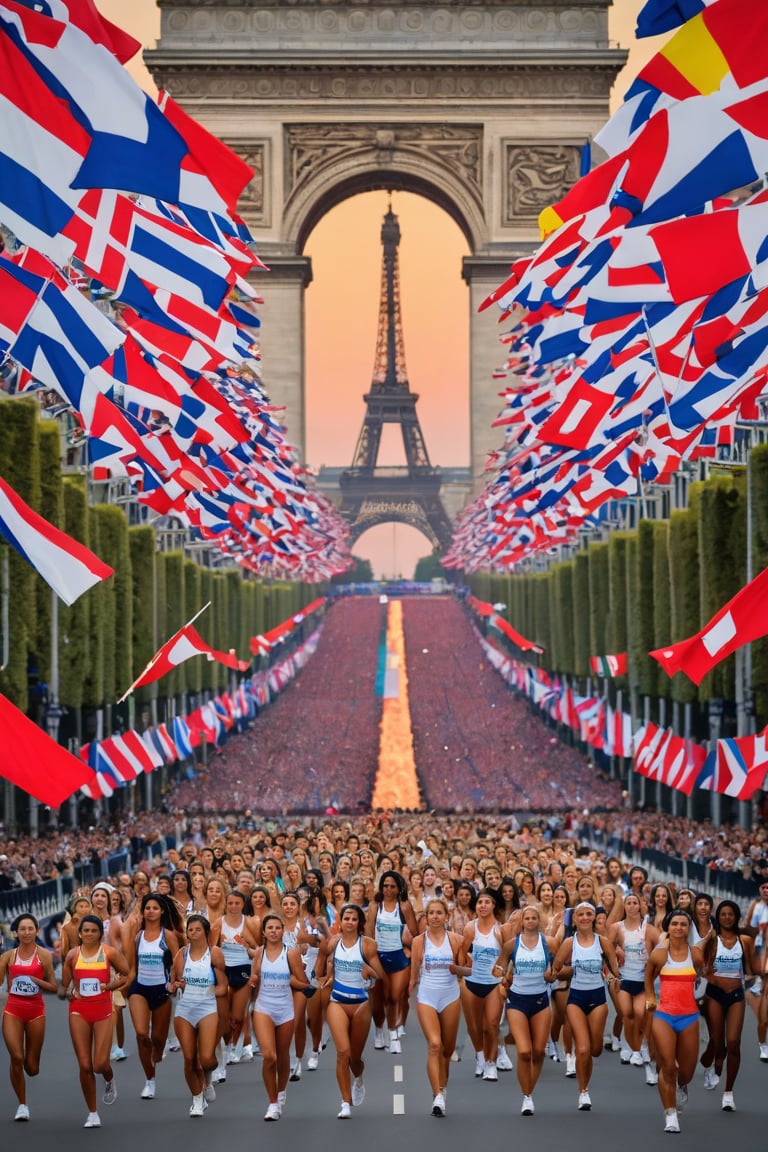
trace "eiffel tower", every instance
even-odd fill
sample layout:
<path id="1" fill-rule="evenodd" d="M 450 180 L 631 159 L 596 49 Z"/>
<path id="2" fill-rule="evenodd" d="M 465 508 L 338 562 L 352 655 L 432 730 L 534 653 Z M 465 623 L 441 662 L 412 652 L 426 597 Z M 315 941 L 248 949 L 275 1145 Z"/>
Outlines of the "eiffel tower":
<path id="1" fill-rule="evenodd" d="M 342 496 L 340 511 L 350 524 L 352 543 L 373 526 L 383 523 L 399 522 L 418 528 L 439 551 L 448 551 L 453 531 L 440 496 L 441 481 L 440 470 L 431 465 L 416 411 L 417 394 L 410 392 L 406 370 L 400 304 L 400 288 L 397 250 L 400 240 L 400 227 L 390 206 L 384 217 L 381 235 L 383 254 L 379 316 L 375 363 L 371 390 L 364 395 L 366 411 L 352 466 L 342 472 L 339 480 Z M 401 428 L 406 460 L 406 467 L 384 467 L 377 465 L 383 424 L 398 424 Z"/>

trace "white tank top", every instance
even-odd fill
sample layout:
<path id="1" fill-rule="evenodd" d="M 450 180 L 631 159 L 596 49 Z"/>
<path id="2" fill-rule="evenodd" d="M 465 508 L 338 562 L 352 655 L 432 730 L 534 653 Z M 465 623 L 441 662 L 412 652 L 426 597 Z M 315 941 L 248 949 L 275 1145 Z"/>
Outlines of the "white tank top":
<path id="1" fill-rule="evenodd" d="M 225 963 L 227 967 L 241 966 L 250 963 L 247 948 L 234 940 L 235 936 L 241 935 L 245 926 L 245 916 L 243 916 L 238 926 L 232 927 L 223 918 L 221 924 L 219 945 L 224 955 Z"/>
<path id="2" fill-rule="evenodd" d="M 163 928 L 159 937 L 152 941 L 147 941 L 143 929 L 140 933 L 137 944 L 137 970 L 136 979 L 139 984 L 146 986 L 160 986 L 166 984 L 168 977 L 164 963 L 168 950 L 165 941 L 165 933 Z"/>
<path id="3" fill-rule="evenodd" d="M 214 999 L 216 979 L 209 947 L 200 958 L 196 960 L 191 959 L 188 947 L 185 951 L 185 961 L 182 974 L 185 984 L 182 994 L 182 1000 L 186 1005 L 202 1003 Z"/>
<path id="4" fill-rule="evenodd" d="M 495 924 L 487 934 L 481 933 L 475 921 L 474 930 L 474 939 L 472 945 L 472 960 L 470 981 L 481 984 L 498 984 L 499 980 L 492 973 L 493 966 L 497 963 L 501 951 L 501 947 Z"/>
<path id="5" fill-rule="evenodd" d="M 394 952 L 402 949 L 402 930 L 403 924 L 400 913 L 400 908 L 397 904 L 395 909 L 390 912 L 380 905 L 377 911 L 375 930 L 375 941 L 379 952 Z"/>
<path id="6" fill-rule="evenodd" d="M 441 945 L 435 945 L 426 933 L 424 937 L 424 952 L 419 981 L 419 991 L 444 991 L 458 985 L 457 976 L 449 970 L 454 961 L 453 949 L 447 932 L 445 932 Z"/>
<path id="7" fill-rule="evenodd" d="M 570 987 L 575 990 L 585 991 L 592 990 L 603 985 L 602 969 L 604 961 L 599 937 L 595 936 L 593 943 L 586 947 L 581 946 L 576 935 L 573 938 L 571 963 L 573 972 Z"/>
<path id="8" fill-rule="evenodd" d="M 743 950 L 741 942 L 738 938 L 730 949 L 725 946 L 722 939 L 718 936 L 716 951 L 712 966 L 713 974 L 722 977 L 741 980 L 743 976 Z"/>
<path id="9" fill-rule="evenodd" d="M 647 921 L 643 920 L 639 928 L 631 930 L 624 926 L 622 930 L 622 945 L 624 953 L 624 963 L 618 968 L 622 979 L 634 981 L 644 981 L 646 965 L 648 960 L 648 954 L 645 937 L 646 937 Z"/>
<path id="10" fill-rule="evenodd" d="M 540 995 L 548 991 L 548 986 L 544 978 L 544 974 L 549 966 L 549 958 L 540 933 L 536 943 L 531 949 L 526 945 L 521 935 L 518 937 L 513 955 L 513 978 L 510 990 L 522 995 Z"/>

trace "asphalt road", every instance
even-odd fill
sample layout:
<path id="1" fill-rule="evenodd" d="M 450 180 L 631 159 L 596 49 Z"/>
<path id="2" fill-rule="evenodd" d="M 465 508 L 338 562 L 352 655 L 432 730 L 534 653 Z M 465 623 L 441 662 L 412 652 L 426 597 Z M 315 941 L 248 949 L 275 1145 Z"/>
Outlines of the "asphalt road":
<path id="1" fill-rule="evenodd" d="M 336 1119 L 339 1103 L 332 1046 L 324 1050 L 317 1072 L 304 1071 L 300 1083 L 289 1084 L 287 1105 L 280 1123 L 264 1123 L 266 1101 L 258 1061 L 229 1067 L 228 1079 L 203 1119 L 191 1119 L 180 1053 L 168 1054 L 157 1076 L 157 1099 L 145 1102 L 138 1097 L 144 1082 L 129 1021 L 127 1027 L 127 1060 L 115 1065 L 120 1097 L 112 1107 L 99 1105 L 103 1128 L 85 1132 L 81 1129 L 86 1113 L 68 1034 L 66 1006 L 48 997 L 48 1027 L 40 1077 L 30 1083 L 28 1098 L 32 1119 L 27 1125 L 13 1123 L 16 1102 L 7 1078 L 4 1048 L 0 1047 L 0 1147 L 34 1152 L 108 1141 L 110 1152 L 135 1152 L 142 1148 L 176 1150 L 182 1140 L 185 1152 L 209 1152 L 213 1140 L 217 1147 L 239 1147 L 256 1140 L 260 1150 L 332 1147 L 337 1152 L 393 1152 L 400 1144 L 405 1152 L 441 1141 L 441 1152 L 461 1152 L 478 1147 L 498 1148 L 515 1139 L 534 1136 L 539 1147 L 551 1148 L 559 1141 L 567 1152 L 594 1152 L 604 1141 L 626 1152 L 642 1152 L 674 1138 L 663 1133 L 663 1114 L 656 1088 L 646 1087 L 642 1069 L 620 1065 L 618 1056 L 606 1053 L 597 1061 L 591 1087 L 593 1111 L 578 1113 L 576 1081 L 564 1078 L 564 1066 L 547 1060 L 535 1096 L 536 1116 L 520 1117 L 521 1096 L 515 1072 L 500 1073 L 497 1084 L 476 1080 L 471 1052 L 452 1066 L 445 1119 L 431 1117 L 431 1096 L 425 1072 L 425 1044 L 414 1015 L 410 1017 L 401 1056 L 373 1050 L 372 1033 L 367 1050 L 366 1099 L 347 1122 Z M 768 1064 L 759 1063 L 754 1016 L 747 1012 L 741 1071 L 735 1087 L 736 1112 L 721 1112 L 721 1090 L 705 1091 L 698 1070 L 674 1145 L 710 1149 L 715 1141 L 757 1149 L 765 1147 L 768 1127 Z"/>

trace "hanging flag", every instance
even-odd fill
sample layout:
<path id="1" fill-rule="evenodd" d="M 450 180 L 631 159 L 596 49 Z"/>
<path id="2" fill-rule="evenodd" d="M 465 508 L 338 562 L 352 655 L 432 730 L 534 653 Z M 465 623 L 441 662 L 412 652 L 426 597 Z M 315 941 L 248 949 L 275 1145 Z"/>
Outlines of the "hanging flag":
<path id="1" fill-rule="evenodd" d="M 597 675 L 603 677 L 615 677 L 627 674 L 627 653 L 622 653 L 617 655 L 596 656 L 590 657 L 590 669 Z"/>
<path id="2" fill-rule="evenodd" d="M 55 809 L 84 784 L 94 783 L 94 771 L 57 743 L 18 709 L 5 697 L 0 694 L 0 729 L 3 737 L 0 743 L 0 775 L 44 804 Z"/>
<path id="3" fill-rule="evenodd" d="M 71 605 L 85 592 L 97 583 L 113 575 L 114 570 L 77 541 L 49 523 L 27 505 L 0 476 L 0 533 L 36 570 L 65 604 Z"/>
<path id="4" fill-rule="evenodd" d="M 171 724 L 173 736 L 173 742 L 178 753 L 178 757 L 183 760 L 191 757 L 193 753 L 193 746 L 190 736 L 190 728 L 185 719 L 181 717 L 174 717 Z"/>
<path id="5" fill-rule="evenodd" d="M 707 759 L 697 782 L 698 787 L 743 800 L 751 799 L 756 791 L 763 788 L 768 767 L 768 728 L 760 734 L 719 740 Z"/>
<path id="6" fill-rule="evenodd" d="M 658 661 L 670 677 L 681 670 L 697 685 L 719 663 L 738 648 L 768 634 L 768 568 L 766 568 L 722 608 L 699 633 L 678 643 L 648 653 Z"/>
<path id="7" fill-rule="evenodd" d="M 191 117 L 174 101 L 165 90 L 158 92 L 158 102 L 166 117 L 184 139 L 189 149 L 189 156 L 200 171 L 206 175 L 222 197 L 230 213 L 235 214 L 238 198 L 254 175 L 254 170 L 230 148 Z"/>
<path id="8" fill-rule="evenodd" d="M 191 620 L 164 644 L 152 658 L 139 676 L 126 691 L 117 703 L 121 702 L 138 687 L 154 682 L 173 670 L 182 663 L 196 655 L 205 655 L 209 661 L 217 661 L 237 671 L 245 671 L 248 667 L 248 662 L 238 660 L 233 651 L 226 653 L 212 649 L 192 626 Z M 209 606 L 210 602 L 191 619 L 195 620 Z"/>
<path id="9" fill-rule="evenodd" d="M 709 5 L 715 3 L 715 0 L 646 0 L 637 17 L 636 37 L 643 38 L 658 35 L 671 30 L 690 20 Z"/>

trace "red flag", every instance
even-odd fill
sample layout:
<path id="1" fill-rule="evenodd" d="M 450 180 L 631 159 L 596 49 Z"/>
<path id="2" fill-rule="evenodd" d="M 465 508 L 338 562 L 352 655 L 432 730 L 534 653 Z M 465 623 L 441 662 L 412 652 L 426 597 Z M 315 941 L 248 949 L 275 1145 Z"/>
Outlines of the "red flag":
<path id="1" fill-rule="evenodd" d="M 158 95 L 158 102 L 165 115 L 183 138 L 189 149 L 190 156 L 195 165 L 208 177 L 233 215 L 236 211 L 237 200 L 254 175 L 254 170 L 230 148 L 185 112 L 165 91 L 161 90 Z"/>
<path id="2" fill-rule="evenodd" d="M 699 633 L 674 645 L 650 652 L 670 677 L 682 670 L 694 683 L 699 684 L 709 671 L 738 648 L 768 634 L 768 568 L 766 568 L 722 608 Z"/>
<path id="3" fill-rule="evenodd" d="M 590 657 L 590 667 L 593 672 L 602 677 L 613 677 L 627 674 L 627 653 L 615 654 L 617 655 L 596 656 Z"/>
<path id="4" fill-rule="evenodd" d="M 0 730 L 3 734 L 0 750 L 0 775 L 46 805 L 57 807 L 83 785 L 95 783 L 95 774 L 91 768 L 58 744 L 4 697 L 0 694 Z"/>
<path id="5" fill-rule="evenodd" d="M 193 656 L 204 655 L 211 661 L 215 660 L 237 671 L 244 671 L 249 667 L 248 662 L 239 660 L 233 652 L 225 653 L 212 649 L 199 635 L 190 622 L 181 629 L 164 644 L 152 658 L 138 678 L 131 685 L 118 702 L 122 702 L 135 688 L 156 681 Z"/>

